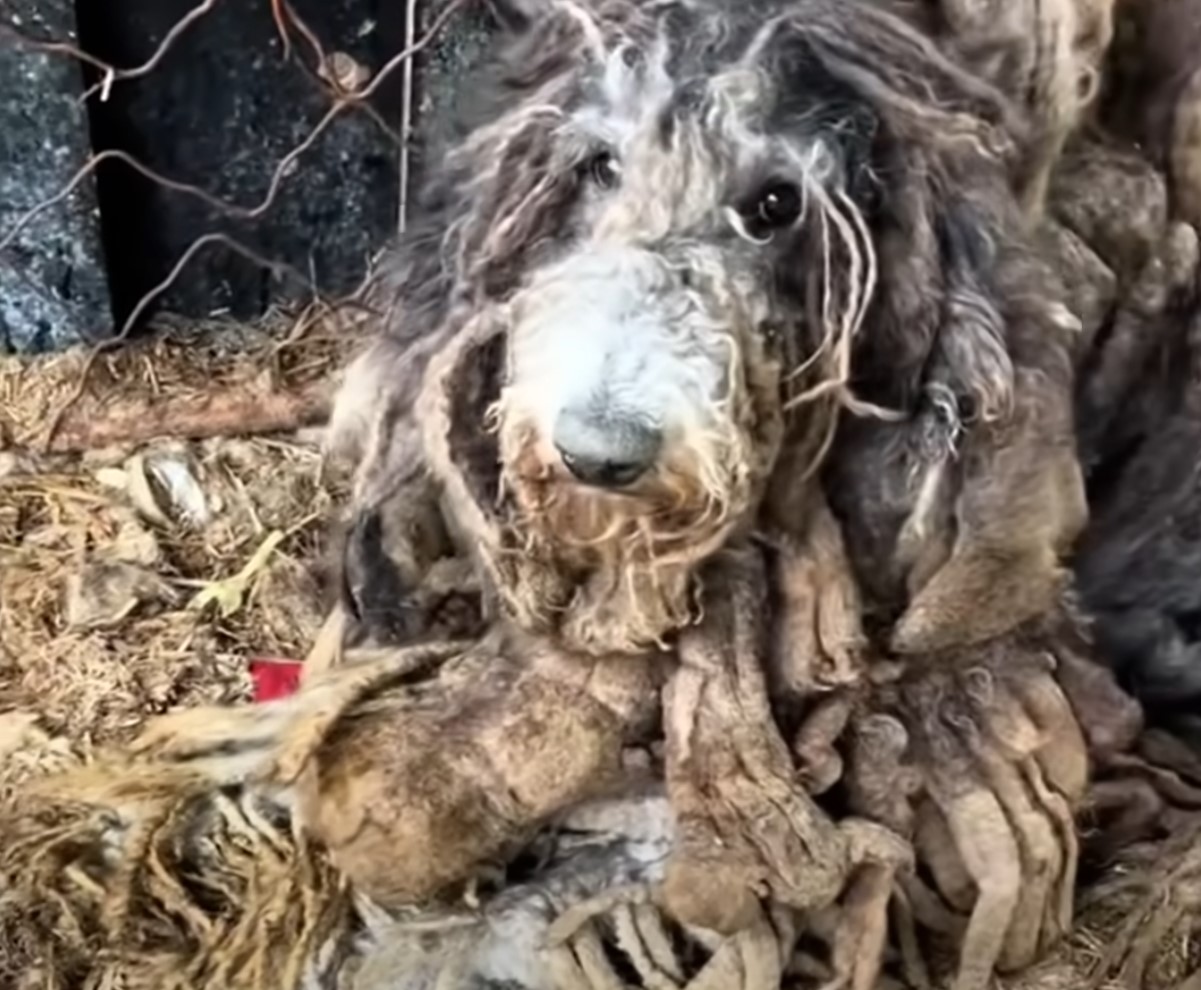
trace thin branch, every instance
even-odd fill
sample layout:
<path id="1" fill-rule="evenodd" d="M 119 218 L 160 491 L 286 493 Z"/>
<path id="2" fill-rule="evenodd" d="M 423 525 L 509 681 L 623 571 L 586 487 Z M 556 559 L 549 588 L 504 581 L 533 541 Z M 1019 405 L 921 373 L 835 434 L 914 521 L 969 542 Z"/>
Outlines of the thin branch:
<path id="1" fill-rule="evenodd" d="M 269 270 L 277 277 L 287 276 L 303 285 L 315 296 L 320 296 L 319 288 L 297 269 L 287 263 L 266 258 L 232 238 L 222 233 L 210 233 L 198 237 L 179 258 L 166 278 L 146 293 L 134 308 L 116 336 L 102 343 L 110 347 L 126 339 L 147 308 L 172 286 L 182 272 L 196 255 L 211 244 L 219 243 L 253 263 Z"/>
<path id="2" fill-rule="evenodd" d="M 287 23 L 294 25 L 301 36 L 309 45 L 319 65 L 326 63 L 326 54 L 323 46 L 318 36 L 297 13 L 292 5 L 286 0 L 277 0 L 281 11 L 280 15 L 285 31 Z"/>
<path id="3" fill-rule="evenodd" d="M 466 0 L 449 0 L 419 40 L 390 59 L 380 70 L 370 84 L 356 94 L 357 100 L 361 101 L 369 98 L 397 67 L 421 52 L 434 41 L 450 18 L 463 6 Z"/>
<path id="4" fill-rule="evenodd" d="M 67 56 L 91 66 L 102 74 L 102 79 L 87 89 L 81 98 L 83 102 L 100 91 L 102 100 L 106 100 L 114 83 L 146 76 L 160 64 L 177 41 L 193 24 L 211 12 L 220 0 L 204 0 L 174 24 L 149 59 L 140 65 L 127 68 L 118 68 L 69 42 L 45 41 L 29 37 L 6 25 L 0 25 L 0 36 L 14 41 L 21 47 L 48 54 Z"/>
<path id="5" fill-rule="evenodd" d="M 408 196 L 410 181 L 410 142 L 412 133 L 414 88 L 413 57 L 405 62 L 403 79 L 401 130 L 401 143 L 399 155 L 399 179 L 397 228 L 399 233 L 403 234 L 407 228 Z M 405 0 L 405 28 L 404 45 L 405 49 L 413 49 L 416 32 L 416 0 Z"/>
<path id="6" fill-rule="evenodd" d="M 336 74 L 327 72 L 328 79 L 321 75 L 321 67 L 329 67 L 331 61 L 315 32 L 299 16 L 286 0 L 272 0 L 274 16 L 277 3 L 282 22 L 277 21 L 277 26 L 286 32 L 288 19 L 294 24 L 311 47 L 317 62 L 317 69 L 312 68 L 298 57 L 297 64 L 308 78 L 335 100 L 354 96 L 354 91 L 341 86 Z M 388 139 L 400 149 L 403 138 L 386 121 L 377 109 L 369 103 L 356 103 L 359 110 L 366 113 Z M 290 38 L 286 35 L 290 51 Z"/>
<path id="7" fill-rule="evenodd" d="M 150 58 L 139 66 L 125 69 L 118 69 L 110 66 L 105 68 L 103 79 L 89 88 L 83 95 L 84 102 L 96 93 L 100 92 L 102 101 L 106 101 L 113 85 L 118 82 L 135 79 L 147 75 L 158 66 L 179 38 L 194 24 L 213 10 L 220 0 L 204 0 L 174 24 Z"/>
<path id="8" fill-rule="evenodd" d="M 0 250 L 6 249 L 25 228 L 42 213 L 65 201 L 103 161 L 118 161 L 165 189 L 196 198 L 222 213 L 246 219 L 258 219 L 273 206 L 285 178 L 296 161 L 312 147 L 337 117 L 351 107 L 365 108 L 386 133 L 392 133 L 367 102 L 398 67 L 405 66 L 405 102 L 401 136 L 401 203 L 398 223 L 403 231 L 407 201 L 408 173 L 408 138 L 412 123 L 412 58 L 429 46 L 465 0 L 448 0 L 421 38 L 416 40 L 415 0 L 406 0 L 406 33 L 404 49 L 387 61 L 365 87 L 349 93 L 335 81 L 330 88 L 334 101 L 305 138 L 276 164 L 265 198 L 252 208 L 228 202 L 199 187 L 165 177 L 122 150 L 107 149 L 90 157 L 60 191 L 24 213 L 0 240 Z M 98 343 L 90 352 L 80 373 L 78 385 L 50 421 L 45 444 L 52 447 L 66 416 L 84 394 L 97 356 L 126 339 L 148 308 L 172 286 L 195 256 L 211 244 L 220 244 L 280 276 L 289 276 L 309 288 L 318 304 L 321 297 L 315 284 L 290 265 L 264 258 L 225 234 L 211 233 L 197 238 L 182 254 L 165 279 L 142 296 L 116 335 Z M 6 26 L 0 26 L 0 37 L 10 37 L 22 45 L 42 52 L 70 56 L 101 71 L 105 78 L 86 92 L 85 99 L 100 89 L 105 100 L 114 82 L 146 76 L 156 68 L 184 32 L 214 8 L 219 0 L 203 0 L 175 24 L 146 63 L 127 69 L 118 69 L 67 42 L 42 42 L 25 36 Z M 287 0 L 270 0 L 271 13 L 288 58 L 291 53 L 289 25 L 297 30 L 321 60 L 325 57 L 319 37 L 301 20 Z"/>
<path id="9" fill-rule="evenodd" d="M 169 190 L 196 198 L 222 213 L 246 219 L 256 219 L 268 211 L 274 203 L 284 179 L 294 162 L 312 147 L 337 116 L 350 105 L 342 102 L 331 107 L 301 144 L 292 149 L 277 165 L 266 195 L 260 203 L 250 208 L 218 198 L 198 186 L 173 180 L 155 171 L 127 153 L 118 149 L 107 149 L 92 156 L 75 174 L 62 190 L 33 207 L 20 217 L 14 226 L 0 241 L 0 250 L 4 250 L 38 216 L 62 202 L 102 163 L 109 160 L 119 161 L 148 179 Z"/>
<path id="10" fill-rule="evenodd" d="M 67 56 L 89 65 L 104 73 L 116 71 L 111 65 L 68 42 L 54 42 L 38 40 L 25 35 L 6 25 L 0 24 L 0 38 L 9 39 L 21 47 L 46 54 Z"/>
<path id="11" fill-rule="evenodd" d="M 98 342 L 90 351 L 79 374 L 79 379 L 75 387 L 52 418 L 47 428 L 45 442 L 47 449 L 51 449 L 57 434 L 67 414 L 83 396 L 96 361 L 101 354 L 125 341 L 142 315 L 153 302 L 169 289 L 193 258 L 209 244 L 220 243 L 236 253 L 276 274 L 290 276 L 306 286 L 315 296 L 320 297 L 317 287 L 291 265 L 267 259 L 224 234 L 210 233 L 197 238 L 180 257 L 166 278 L 144 295 L 134 308 L 116 335 Z"/>
<path id="12" fill-rule="evenodd" d="M 76 453 L 110 446 L 139 444 L 158 438 L 202 439 L 211 437 L 285 432 L 326 422 L 329 412 L 329 390 L 326 383 L 297 389 L 260 393 L 248 392 L 244 385 L 228 390 L 161 400 L 149 398 L 131 402 L 115 403 L 98 413 L 89 409 L 86 415 L 64 416 L 57 432 L 48 442 L 49 453 Z"/>
<path id="13" fill-rule="evenodd" d="M 289 60 L 291 53 L 291 42 L 283 7 L 283 0 L 270 0 L 270 9 L 275 26 L 283 47 L 283 60 Z"/>

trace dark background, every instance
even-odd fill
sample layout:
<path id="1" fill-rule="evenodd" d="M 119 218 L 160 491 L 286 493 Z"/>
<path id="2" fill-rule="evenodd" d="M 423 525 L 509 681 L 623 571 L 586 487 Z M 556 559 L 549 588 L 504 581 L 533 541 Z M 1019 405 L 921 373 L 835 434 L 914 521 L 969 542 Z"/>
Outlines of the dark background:
<path id="1" fill-rule="evenodd" d="M 230 216 L 192 197 L 164 188 L 118 162 L 105 162 L 67 201 L 40 215 L 0 256 L 0 351 L 45 351 L 110 335 L 120 327 L 145 293 L 166 278 L 182 254 L 203 233 L 223 232 L 266 258 L 293 266 L 331 298 L 349 292 L 361 282 L 370 258 L 396 230 L 399 199 L 399 146 L 363 110 L 354 107 L 341 115 L 288 174 L 270 211 L 254 220 Z M 120 149 L 176 181 L 197 185 L 219 198 L 251 208 L 263 201 L 277 163 L 309 133 L 330 105 L 330 94 L 314 76 L 317 62 L 305 40 L 294 33 L 292 57 L 286 61 L 267 0 L 223 0 L 178 38 L 162 62 L 144 78 L 115 83 L 107 102 L 94 95 L 83 107 L 79 97 L 100 75 L 69 57 L 34 52 L 0 33 L 0 239 L 28 208 L 63 188 L 91 150 Z M 69 40 L 111 65 L 127 67 L 143 63 L 196 0 L 0 0 L 0 24 L 41 40 Z M 149 313 L 161 308 L 196 318 L 220 312 L 252 320 L 273 302 L 308 296 L 308 288 L 216 244 L 204 247 Z M 476 5 L 466 3 L 415 62 L 414 134 L 410 143 L 411 188 L 424 169 L 436 167 L 457 82 L 477 59 L 487 38 L 487 21 Z M 405 0 L 293 0 L 293 7 L 330 52 L 343 51 L 373 73 L 404 47 Z M 397 133 L 401 122 L 403 69 L 398 68 L 373 97 L 372 108 Z M 419 0 L 417 38 L 428 28 L 443 0 Z"/>

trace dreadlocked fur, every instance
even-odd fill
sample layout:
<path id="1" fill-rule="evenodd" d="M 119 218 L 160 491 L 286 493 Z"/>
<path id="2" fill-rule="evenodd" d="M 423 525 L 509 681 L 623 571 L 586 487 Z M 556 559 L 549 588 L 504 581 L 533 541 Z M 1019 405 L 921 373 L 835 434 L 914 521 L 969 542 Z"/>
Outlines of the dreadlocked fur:
<path id="1" fill-rule="evenodd" d="M 1043 612 L 1057 600 L 1067 578 L 1059 563 L 1086 521 L 1084 491 L 1075 448 L 1071 395 L 1073 343 L 1079 324 L 1059 301 L 1063 288 L 1015 237 L 999 183 L 989 196 L 979 175 L 973 179 L 974 196 L 949 215 L 932 201 L 919 199 L 918 237 L 904 242 L 905 261 L 895 266 L 896 282 L 882 287 L 877 305 L 895 324 L 897 345 L 861 355 L 859 391 L 871 401 L 907 410 L 900 423 L 844 418 L 825 477 L 831 505 L 840 518 L 865 596 L 866 621 L 878 631 L 891 630 L 891 646 L 902 654 L 985 640 Z"/>
<path id="2" fill-rule="evenodd" d="M 1147 158 L 1165 173 L 1170 188 L 1172 213 L 1195 225 L 1201 224 L 1201 8 L 1190 0 L 1122 0 L 1117 7 L 1120 33 L 1106 82 L 1103 107 L 1110 128 L 1116 134 L 1136 144 Z"/>
<path id="3" fill-rule="evenodd" d="M 1020 215 L 1008 186 L 1027 133 L 1023 117 L 990 85 L 941 53 L 926 35 L 878 4 L 814 1 L 549 3 L 525 8 L 491 82 L 468 88 L 492 95 L 424 192 L 422 214 L 386 266 L 387 331 L 350 371 L 335 414 L 334 444 L 358 453 L 360 466 L 346 565 L 349 606 L 370 627 L 364 589 L 411 586 L 422 567 L 459 544 L 473 554 L 489 579 L 492 602 L 521 625 L 593 654 L 645 651 L 697 616 L 697 564 L 737 536 L 796 525 L 791 508 L 831 445 L 843 410 L 856 414 L 846 436 L 907 437 L 875 460 L 881 485 L 913 486 L 906 539 L 943 538 L 993 557 L 1029 560 L 1050 575 L 1057 546 L 1079 521 L 1070 458 L 1058 466 L 1056 510 L 1038 509 L 1046 523 L 1019 537 L 988 520 L 1000 503 L 1003 525 L 1049 490 L 1038 479 L 1069 430 L 1067 345 L 1073 325 L 1046 273 L 1021 254 Z M 577 476 L 581 450 L 610 467 L 633 455 L 636 479 L 624 486 Z M 858 514 L 873 493 L 841 481 L 844 512 Z M 1026 613 L 1050 591 L 1045 579 L 1032 590 Z M 759 511 L 770 480 L 775 494 L 766 513 Z"/>
<path id="4" fill-rule="evenodd" d="M 1105 414 L 1096 429 L 1081 433 L 1089 468 L 1089 494 L 1093 518 L 1076 551 L 1075 568 L 1082 600 L 1092 616 L 1099 655 L 1113 667 L 1123 686 L 1141 701 L 1151 722 L 1168 728 L 1197 745 L 1201 738 L 1198 702 L 1201 697 L 1201 587 L 1197 582 L 1201 551 L 1198 511 L 1201 472 L 1196 454 L 1201 437 L 1201 254 L 1195 229 L 1183 224 L 1166 225 L 1153 257 L 1090 362 L 1081 400 L 1086 415 Z"/>
<path id="5" fill-rule="evenodd" d="M 951 51 L 1021 105 L 1031 123 L 1015 169 L 1015 188 L 1027 217 L 1037 217 L 1045 205 L 1050 175 L 1069 136 L 1093 106 L 1100 87 L 1101 67 L 1113 37 L 1115 0 L 1010 0 L 1000 3 L 987 0 L 902 0 L 925 24 L 943 49 Z"/>

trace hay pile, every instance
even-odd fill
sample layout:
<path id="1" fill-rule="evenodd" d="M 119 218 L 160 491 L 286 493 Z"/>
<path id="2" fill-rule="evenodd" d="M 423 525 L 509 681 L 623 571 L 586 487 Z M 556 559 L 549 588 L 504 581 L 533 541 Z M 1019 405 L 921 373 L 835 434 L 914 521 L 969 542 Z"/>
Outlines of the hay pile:
<path id="1" fill-rule="evenodd" d="M 208 704 L 232 704 L 252 698 L 251 661 L 303 660 L 325 617 L 324 543 L 345 483 L 323 467 L 318 437 L 299 431 L 265 436 L 231 433 L 226 414 L 262 410 L 265 397 L 286 411 L 279 424 L 321 417 L 342 344 L 279 314 L 254 327 L 212 321 L 194 325 L 164 319 L 149 339 L 95 358 L 78 350 L 31 363 L 12 358 L 0 362 L 4 448 L 0 455 L 0 802 L 6 862 L 43 826 L 78 843 L 94 822 L 83 809 L 12 818 L 13 802 L 29 810 L 30 788 L 46 774 L 85 767 L 103 748 L 131 740 L 153 715 Z M 12 875 L 0 887 L 0 986 L 75 985 L 91 965 L 83 944 L 73 945 L 67 916 L 47 904 L 47 916 L 29 917 L 7 911 Z M 284 896 L 336 881 L 295 869 L 286 826 L 274 837 L 280 856 L 257 864 L 255 878 Z M 215 857 L 213 879 L 249 854 L 237 835 L 267 824 L 233 799 L 212 810 L 231 847 Z M 75 874 L 84 898 L 95 891 L 84 870 Z M 140 436 L 162 430 L 183 436 L 138 443 Z M 87 437 L 102 437 L 105 445 L 71 452 Z M 130 913 L 129 907 L 107 904 L 108 917 Z M 62 412 L 60 430 L 50 439 L 46 428 Z M 46 958 L 44 937 L 51 933 L 56 955 Z M 270 938 L 269 924 L 252 937 Z"/>

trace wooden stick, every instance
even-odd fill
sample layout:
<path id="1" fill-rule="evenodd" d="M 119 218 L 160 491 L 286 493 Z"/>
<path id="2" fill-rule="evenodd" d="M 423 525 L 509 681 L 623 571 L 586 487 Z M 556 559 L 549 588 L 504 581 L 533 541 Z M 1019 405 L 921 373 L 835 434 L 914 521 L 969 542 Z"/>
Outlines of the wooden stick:
<path id="1" fill-rule="evenodd" d="M 287 431 L 326 422 L 330 409 L 328 390 L 323 384 L 292 392 L 257 393 L 244 388 L 165 400 L 118 400 L 100 410 L 79 406 L 68 411 L 49 440 L 46 451 L 53 453 L 74 453 L 116 445 L 130 445 L 165 437 L 195 439 L 221 436 L 248 435 Z"/>

